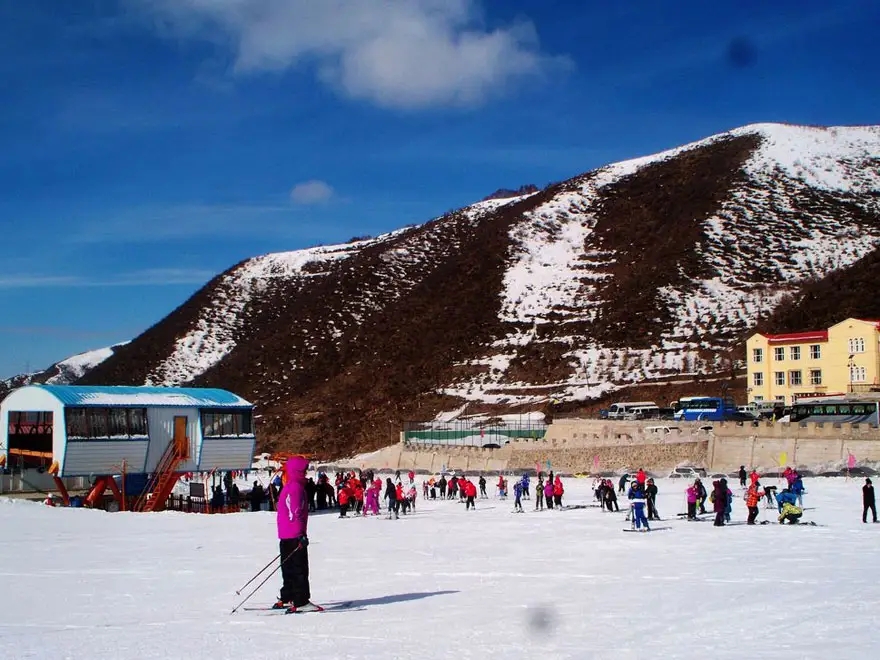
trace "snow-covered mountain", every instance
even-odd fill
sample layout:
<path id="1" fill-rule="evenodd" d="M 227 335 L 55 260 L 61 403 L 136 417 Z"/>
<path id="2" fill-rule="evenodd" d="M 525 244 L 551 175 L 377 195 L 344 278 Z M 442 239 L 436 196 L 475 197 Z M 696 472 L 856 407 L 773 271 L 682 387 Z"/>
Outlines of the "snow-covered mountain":
<path id="1" fill-rule="evenodd" d="M 70 357 L 52 365 L 45 370 L 28 374 L 21 374 L 5 380 L 0 381 L 0 398 L 9 390 L 33 383 L 60 384 L 71 384 L 83 377 L 89 371 L 110 357 L 121 346 L 125 345 L 127 341 L 113 346 L 84 352 Z"/>
<path id="2" fill-rule="evenodd" d="M 264 439 L 289 446 L 333 450 L 374 447 L 393 441 L 403 419 L 423 419 L 470 404 L 470 411 L 540 405 L 549 400 L 570 404 L 587 401 L 634 383 L 731 371 L 743 336 L 781 310 L 802 305 L 804 294 L 832 275 L 845 278 L 873 259 L 880 241 L 880 127 L 809 127 L 759 123 L 665 152 L 603 167 L 542 190 L 504 199 L 489 199 L 425 223 L 348 244 L 266 255 L 242 262 L 211 281 L 188 302 L 85 376 L 87 382 L 210 384 L 231 388 L 260 405 Z M 865 294 L 854 305 L 877 305 Z M 823 305 L 833 317 L 836 302 Z"/>

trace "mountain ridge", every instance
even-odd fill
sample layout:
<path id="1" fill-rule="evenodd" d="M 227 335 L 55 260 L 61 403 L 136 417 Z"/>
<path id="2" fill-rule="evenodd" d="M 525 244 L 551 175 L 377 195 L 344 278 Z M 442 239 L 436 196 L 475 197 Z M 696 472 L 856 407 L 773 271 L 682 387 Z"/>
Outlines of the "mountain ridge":
<path id="1" fill-rule="evenodd" d="M 231 389 L 258 404 L 263 445 L 339 456 L 395 442 L 404 420 L 427 419 L 456 410 L 488 413 L 529 408 L 554 410 L 593 406 L 601 397 L 646 383 L 725 375 L 734 387 L 743 336 L 757 327 L 810 322 L 809 310 L 789 319 L 785 311 L 821 298 L 831 316 L 835 299 L 821 285 L 836 273 L 847 282 L 865 281 L 856 271 L 880 263 L 880 127 L 805 127 L 777 124 L 754 124 L 652 155 L 611 164 L 514 198 L 488 199 L 421 224 L 346 244 L 269 254 L 242 261 L 210 281 L 188 301 L 88 373 L 80 382 L 214 385 Z M 854 297 L 861 316 L 880 316 Z"/>

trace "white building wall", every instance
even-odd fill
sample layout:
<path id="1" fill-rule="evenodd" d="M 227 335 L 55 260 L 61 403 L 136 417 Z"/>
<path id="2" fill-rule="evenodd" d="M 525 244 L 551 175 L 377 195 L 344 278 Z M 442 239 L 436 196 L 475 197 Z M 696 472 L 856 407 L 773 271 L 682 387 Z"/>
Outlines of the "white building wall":
<path id="1" fill-rule="evenodd" d="M 241 470 L 250 469 L 252 465 L 256 440 L 254 436 L 237 438 L 208 438 L 203 440 L 198 471 L 210 471 L 214 469 L 223 470 Z"/>
<path id="2" fill-rule="evenodd" d="M 0 404 L 0 421 L 2 425 L 0 432 L 0 450 L 9 462 L 8 451 L 9 441 L 8 436 L 10 411 L 32 412 L 51 411 L 53 415 L 53 458 L 63 465 L 66 435 L 64 421 L 64 405 L 55 397 L 41 388 L 27 386 L 18 389 L 9 394 Z"/>
<path id="3" fill-rule="evenodd" d="M 147 412 L 150 441 L 145 466 L 145 472 L 153 472 L 172 439 L 174 432 L 174 417 L 187 416 L 187 436 L 189 440 L 189 459 L 181 464 L 178 471 L 196 471 L 198 467 L 198 451 L 200 443 L 200 417 L 198 408 L 149 408 Z"/>
<path id="4" fill-rule="evenodd" d="M 126 473 L 139 473 L 144 471 L 149 440 L 84 440 L 68 442 L 66 454 L 61 476 L 113 475 L 122 473 L 124 467 Z"/>

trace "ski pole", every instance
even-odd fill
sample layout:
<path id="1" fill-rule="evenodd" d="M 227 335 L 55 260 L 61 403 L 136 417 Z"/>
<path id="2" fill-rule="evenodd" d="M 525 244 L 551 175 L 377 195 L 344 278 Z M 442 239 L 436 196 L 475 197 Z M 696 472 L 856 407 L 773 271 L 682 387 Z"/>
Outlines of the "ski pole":
<path id="1" fill-rule="evenodd" d="M 289 560 L 292 555 L 303 547 L 301 542 L 297 547 L 282 560 L 257 586 L 240 603 L 231 610 L 230 614 L 234 613 L 252 597 L 269 579 L 274 576 L 286 561 Z"/>
<path id="2" fill-rule="evenodd" d="M 256 574 L 235 592 L 236 595 L 240 595 L 242 591 L 256 579 L 276 561 L 280 556 L 280 552 L 265 566 Z"/>

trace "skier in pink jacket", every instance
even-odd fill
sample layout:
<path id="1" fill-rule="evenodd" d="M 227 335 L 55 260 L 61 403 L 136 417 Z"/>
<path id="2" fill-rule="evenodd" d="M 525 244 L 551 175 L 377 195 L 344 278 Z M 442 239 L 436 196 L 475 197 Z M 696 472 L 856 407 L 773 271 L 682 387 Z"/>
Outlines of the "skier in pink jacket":
<path id="1" fill-rule="evenodd" d="M 310 602 L 307 525 L 308 521 L 308 500 L 305 487 L 308 459 L 301 456 L 295 456 L 288 459 L 284 467 L 285 483 L 278 497 L 277 510 L 277 526 L 280 549 L 281 570 L 283 582 L 279 599 L 274 607 L 278 609 L 286 609 L 290 612 L 307 612 L 322 611 L 321 607 Z"/>

